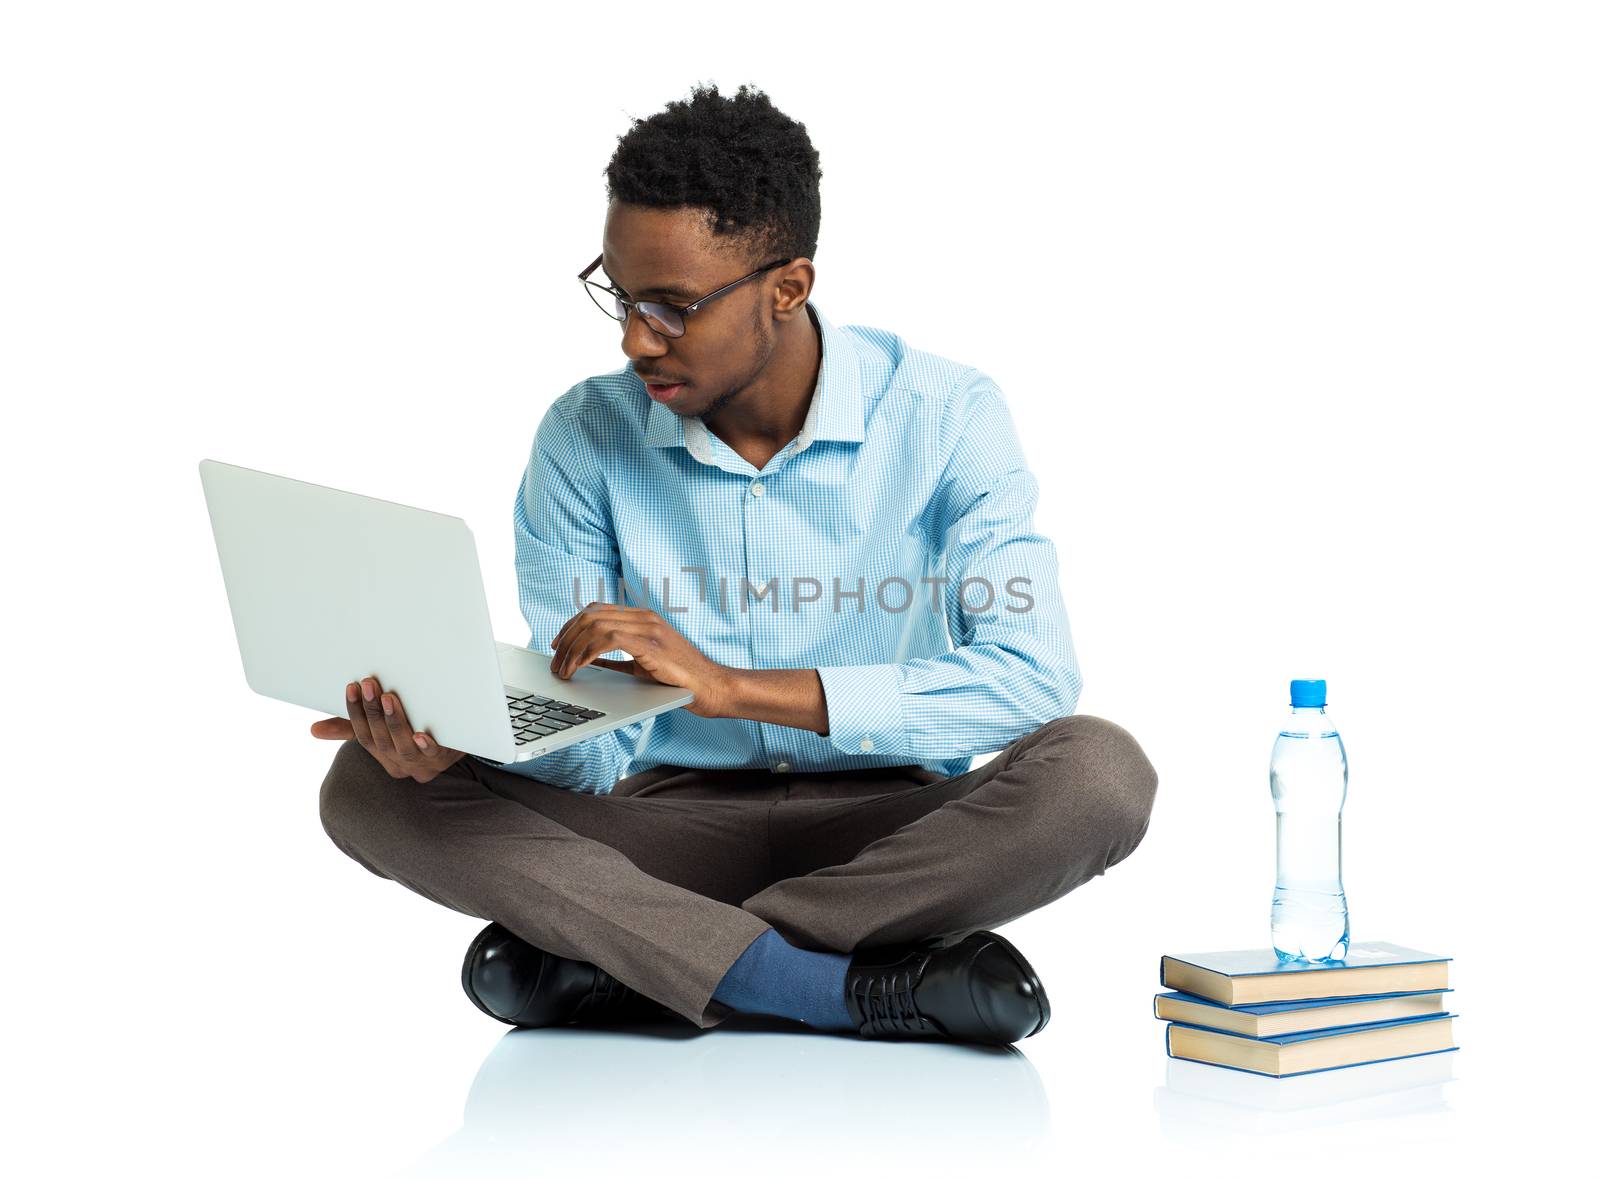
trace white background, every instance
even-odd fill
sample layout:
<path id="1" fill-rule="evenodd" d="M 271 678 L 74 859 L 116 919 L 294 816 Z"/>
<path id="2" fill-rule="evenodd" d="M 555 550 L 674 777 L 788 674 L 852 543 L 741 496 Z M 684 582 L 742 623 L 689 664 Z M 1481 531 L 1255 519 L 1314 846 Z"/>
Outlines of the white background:
<path id="1" fill-rule="evenodd" d="M 980 1166 L 1140 1176 L 1177 1167 L 1236 1176 L 1522 1163 L 1572 1146 L 1593 1093 L 1587 1031 L 1572 1003 L 1594 975 L 1595 410 L 1600 259 L 1596 16 L 1582 4 L 607 5 L 578 19 L 528 5 L 281 3 L 4 6 L 0 25 L 0 341 L 7 534 L 5 1114 L 12 1175 L 324 1176 L 519 1175 L 592 1167 L 723 1175 L 742 1163 L 799 1175 L 937 1175 Z M 308 737 L 312 712 L 253 696 L 244 683 L 195 464 L 208 456 L 463 516 L 475 531 L 498 635 L 526 640 L 514 593 L 510 508 L 536 423 L 570 384 L 623 363 L 616 332 L 580 293 L 574 274 L 599 251 L 605 162 L 630 122 L 711 81 L 757 84 L 810 131 L 825 170 L 815 301 L 835 323 L 870 324 L 990 373 L 1005 392 L 1042 490 L 1036 525 L 1056 541 L 1086 688 L 1079 708 L 1132 729 L 1162 776 L 1154 821 L 1142 848 L 1104 878 L 1005 929 L 1043 973 L 1056 1016 L 1017 1058 L 761 1030 L 648 1040 L 574 1031 L 508 1035 L 460 994 L 459 955 L 480 924 L 371 875 L 334 849 L 317 822 L 316 793 L 334 746 Z M 1459 1044 L 1443 1074 L 1347 1071 L 1318 1089 L 1169 1064 L 1149 1008 L 1160 953 L 1265 945 L 1274 860 L 1266 759 L 1291 676 L 1325 676 L 1351 759 L 1344 866 L 1354 934 L 1450 954 Z"/>

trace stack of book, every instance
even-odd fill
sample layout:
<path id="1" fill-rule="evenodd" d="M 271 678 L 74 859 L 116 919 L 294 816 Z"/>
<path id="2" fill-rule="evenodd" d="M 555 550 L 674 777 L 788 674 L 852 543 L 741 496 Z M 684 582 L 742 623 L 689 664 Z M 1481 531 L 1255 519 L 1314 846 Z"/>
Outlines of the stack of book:
<path id="1" fill-rule="evenodd" d="M 1449 958 L 1381 942 L 1353 943 L 1342 961 L 1323 963 L 1280 962 L 1272 949 L 1166 956 L 1161 960 L 1161 985 L 1168 990 L 1155 996 L 1155 1016 L 1169 1022 L 1165 1037 L 1169 1056 L 1277 1077 L 1283 1077 L 1455 1050 L 1452 1013 L 1446 1010 Z"/>

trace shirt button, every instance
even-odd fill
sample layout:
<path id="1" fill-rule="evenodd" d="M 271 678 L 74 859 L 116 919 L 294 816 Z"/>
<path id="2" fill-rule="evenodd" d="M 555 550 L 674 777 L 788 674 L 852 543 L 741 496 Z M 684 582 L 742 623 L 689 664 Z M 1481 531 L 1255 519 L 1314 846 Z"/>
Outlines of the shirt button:
<path id="1" fill-rule="evenodd" d="M 873 743 L 871 739 L 867 737 L 865 737 L 860 740 L 860 749 L 865 752 L 870 752 L 873 748 Z"/>
<path id="2" fill-rule="evenodd" d="M 764 495 L 764 485 L 758 481 L 751 484 L 751 490 L 752 494 L 758 497 Z"/>
<path id="3" fill-rule="evenodd" d="M 786 762 L 778 762 L 774 769 L 778 772 L 788 772 L 790 769 L 790 765 Z"/>

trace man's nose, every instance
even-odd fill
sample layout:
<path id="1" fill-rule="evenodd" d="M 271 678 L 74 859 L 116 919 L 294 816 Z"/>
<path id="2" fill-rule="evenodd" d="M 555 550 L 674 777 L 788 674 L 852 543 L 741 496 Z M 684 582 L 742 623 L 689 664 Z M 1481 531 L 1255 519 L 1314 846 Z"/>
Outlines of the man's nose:
<path id="1" fill-rule="evenodd" d="M 622 340 L 623 352 L 631 359 L 646 357 L 659 357 L 667 352 L 666 342 L 645 323 L 643 317 L 630 307 L 628 317 L 623 327 Z"/>

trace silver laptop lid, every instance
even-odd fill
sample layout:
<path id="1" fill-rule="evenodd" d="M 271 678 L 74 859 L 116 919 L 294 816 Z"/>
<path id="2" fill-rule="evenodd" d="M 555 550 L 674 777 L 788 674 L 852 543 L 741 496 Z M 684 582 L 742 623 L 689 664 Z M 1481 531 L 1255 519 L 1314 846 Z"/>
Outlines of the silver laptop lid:
<path id="1" fill-rule="evenodd" d="M 441 744 L 502 762 L 512 760 L 515 748 L 478 557 L 470 529 L 458 518 L 207 459 L 199 466 L 246 679 L 257 694 L 346 717 L 344 686 L 368 674 L 399 695 L 414 730 L 429 730 Z"/>

